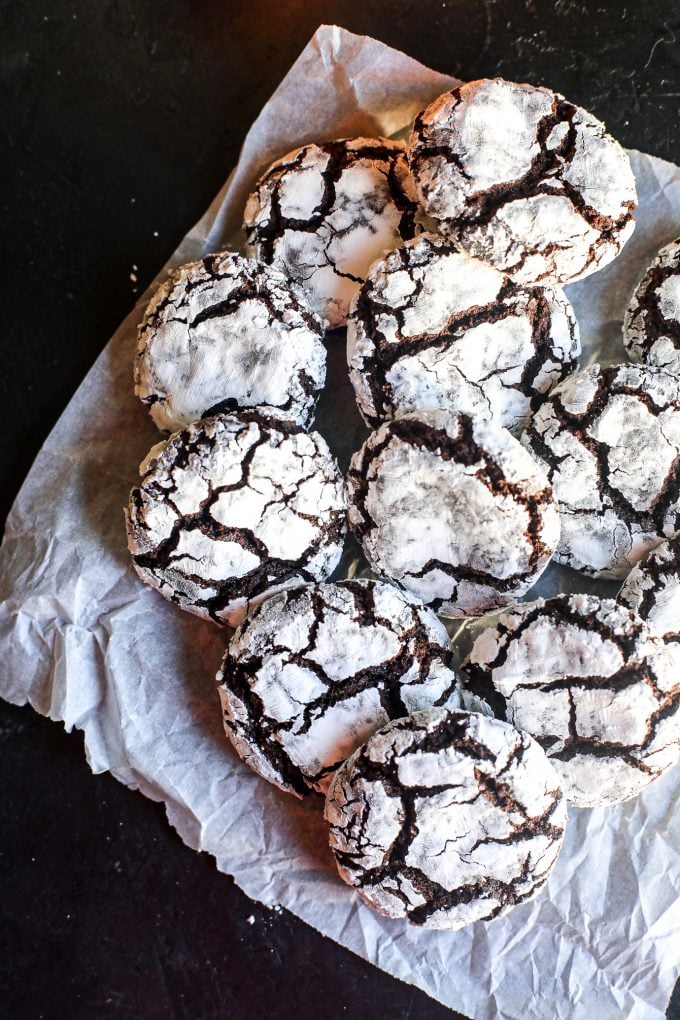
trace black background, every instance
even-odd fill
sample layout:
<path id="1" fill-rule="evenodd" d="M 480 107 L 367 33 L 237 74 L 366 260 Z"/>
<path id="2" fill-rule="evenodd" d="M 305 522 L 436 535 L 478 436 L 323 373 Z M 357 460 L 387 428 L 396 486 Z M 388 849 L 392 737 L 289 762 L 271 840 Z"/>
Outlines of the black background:
<path id="1" fill-rule="evenodd" d="M 622 142 L 680 163 L 680 7 L 675 0 L 577 2 L 573 0 L 357 0 L 349 2 L 150 0 L 0 0 L 0 53 L 3 142 L 2 311 L 0 321 L 0 514 L 3 519 L 39 447 L 108 337 L 215 194 L 235 161 L 248 126 L 320 22 L 334 22 L 400 48 L 430 66 L 466 79 L 496 74 L 551 86 L 599 116 Z M 162 809 L 85 766 L 81 737 L 24 710 L 0 703 L 0 1007 L 6 1017 L 124 1018 L 319 1017 L 415 1017 L 425 1020 L 455 1016 L 424 995 L 371 967 L 286 914 L 267 911 L 247 900 L 207 857 L 187 850 L 166 822 Z M 678 990 L 668 1016 L 680 1018 Z"/>

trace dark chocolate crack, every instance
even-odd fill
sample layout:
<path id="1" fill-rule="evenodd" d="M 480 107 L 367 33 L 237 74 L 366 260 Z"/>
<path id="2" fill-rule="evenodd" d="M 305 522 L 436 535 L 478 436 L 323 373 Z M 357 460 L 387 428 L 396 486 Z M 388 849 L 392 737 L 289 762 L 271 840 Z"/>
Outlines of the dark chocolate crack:
<path id="1" fill-rule="evenodd" d="M 609 455 L 612 448 L 605 442 L 596 440 L 589 432 L 616 395 L 629 395 L 642 403 L 654 418 L 670 407 L 680 415 L 680 401 L 665 402 L 661 404 L 641 387 L 626 383 L 617 377 L 626 366 L 612 365 L 599 370 L 596 390 L 585 411 L 581 413 L 570 412 L 564 407 L 559 389 L 549 394 L 543 408 L 551 417 L 542 414 L 530 421 L 525 433 L 528 444 L 535 454 L 544 464 L 551 482 L 559 465 L 570 458 L 556 455 L 553 450 L 554 439 L 546 439 L 544 432 L 555 423 L 557 436 L 562 431 L 570 432 L 583 447 L 591 453 L 598 466 L 600 511 L 570 507 L 568 495 L 562 497 L 570 512 L 592 514 L 611 508 L 623 522 L 629 525 L 636 522 L 641 528 L 661 535 L 675 531 L 680 525 L 680 452 L 679 450 L 649 510 L 638 511 L 610 479 Z M 631 450 L 632 468 L 634 464 L 635 450 Z"/>
<path id="2" fill-rule="evenodd" d="M 293 287 L 282 278 L 278 279 L 268 268 L 234 254 L 208 255 L 200 263 L 203 273 L 187 277 L 187 267 L 180 267 L 164 286 L 166 293 L 162 299 L 151 303 L 139 328 L 139 341 L 135 364 L 135 381 L 143 391 L 142 374 L 144 365 L 154 379 L 154 344 L 158 335 L 172 322 L 182 322 L 186 327 L 188 349 L 192 350 L 201 342 L 200 327 L 207 322 L 224 319 L 234 315 L 245 302 L 256 301 L 272 328 L 276 324 L 290 330 L 296 323 L 287 323 L 286 316 L 294 312 L 298 324 L 304 324 L 319 340 L 324 335 L 321 323 Z M 287 401 L 280 407 L 281 411 L 301 414 L 301 399 L 306 406 L 306 418 L 311 414 L 318 395 L 319 386 L 304 363 L 300 363 L 291 379 L 297 381 L 297 390 L 293 384 Z M 223 400 L 214 403 L 204 414 L 235 407 L 252 397 L 250 393 L 228 394 L 230 383 L 225 377 L 224 386 L 227 394 Z M 228 279 L 232 285 L 227 297 L 210 300 L 209 295 L 216 281 Z M 243 365 L 247 365 L 247 338 L 229 335 L 226 339 L 237 346 L 236 353 Z M 204 291 L 204 306 L 190 318 L 190 296 L 198 287 Z M 142 392 L 141 398 L 149 407 L 161 400 L 172 399 L 173 393 Z M 236 271 L 226 272 L 219 269 L 225 264 L 235 267 Z M 261 362 L 261 353 L 251 364 L 254 371 Z M 258 402 L 256 393 L 252 402 Z M 192 334 L 199 329 L 198 337 Z"/>
<path id="3" fill-rule="evenodd" d="M 543 527 L 542 512 L 553 500 L 551 488 L 547 487 L 535 494 L 528 494 L 523 486 L 509 481 L 492 455 L 474 440 L 474 419 L 461 413 L 458 417 L 459 433 L 454 439 L 445 430 L 432 427 L 422 420 L 412 417 L 398 418 L 385 424 L 383 438 L 364 444 L 361 460 L 348 471 L 354 505 L 361 516 L 361 523 L 353 522 L 352 527 L 360 542 L 376 525 L 367 508 L 370 475 L 375 465 L 379 465 L 381 455 L 390 444 L 396 441 L 434 453 L 444 461 L 451 460 L 464 466 L 478 465 L 476 477 L 493 495 L 510 497 L 515 505 L 525 511 L 528 519 L 525 532 L 530 551 L 524 571 L 505 579 L 465 565 L 454 565 L 441 560 L 428 560 L 419 571 L 408 576 L 422 577 L 431 569 L 439 569 L 454 579 L 473 581 L 500 591 L 509 591 L 516 587 L 518 582 L 531 576 L 538 568 L 540 562 L 552 554 L 541 538 Z"/>
<path id="4" fill-rule="evenodd" d="M 486 227 L 508 204 L 545 195 L 566 197 L 576 213 L 598 236 L 589 248 L 583 269 L 597 259 L 599 249 L 620 243 L 618 239 L 633 217 L 635 203 L 629 200 L 622 203 L 622 212 L 617 218 L 604 214 L 587 203 L 582 192 L 573 186 L 566 175 L 576 153 L 579 130 L 580 110 L 561 96 L 553 95 L 551 112 L 537 122 L 535 139 L 537 150 L 525 172 L 513 180 L 496 184 L 486 189 L 474 190 L 474 183 L 465 170 L 463 159 L 450 146 L 439 141 L 440 127 L 435 112 L 430 122 L 422 115 L 416 119 L 409 156 L 409 162 L 414 176 L 420 187 L 427 207 L 432 186 L 422 177 L 433 161 L 446 161 L 471 185 L 463 198 L 464 208 L 456 219 L 437 216 L 444 224 L 448 235 L 463 240 L 470 231 Z M 541 255 L 548 256 L 565 247 L 567 242 L 546 239 L 540 249 Z M 515 265 L 506 267 L 509 272 L 518 272 L 533 252 L 524 249 Z M 566 125 L 566 130 L 556 144 L 549 145 L 550 134 L 561 125 Z M 462 91 L 470 86 L 461 86 L 450 92 L 459 105 Z M 604 130 L 600 127 L 595 130 L 600 138 Z M 591 132 L 594 126 L 588 125 L 585 130 Z"/>
<path id="5" fill-rule="evenodd" d="M 480 663 L 467 660 L 462 664 L 467 688 L 488 703 L 497 718 L 513 722 L 508 699 L 494 683 L 493 674 L 505 664 L 512 649 L 538 620 L 548 620 L 557 635 L 566 628 L 575 628 L 582 633 L 582 641 L 587 642 L 593 633 L 618 649 L 621 661 L 620 667 L 610 675 L 571 675 L 567 672 L 558 676 L 548 674 L 539 682 L 515 680 L 511 691 L 536 691 L 537 696 L 566 691 L 570 708 L 566 734 L 533 734 L 549 756 L 565 763 L 580 754 L 596 758 L 615 757 L 636 770 L 655 775 L 643 759 L 655 738 L 659 722 L 680 710 L 680 682 L 668 692 L 660 689 L 645 647 L 649 637 L 643 621 L 635 614 L 625 609 L 625 623 L 608 623 L 599 618 L 595 606 L 587 610 L 579 609 L 570 595 L 558 596 L 521 613 L 520 621 L 514 628 L 499 621 L 492 627 L 497 637 L 497 652 L 493 659 Z M 610 691 L 613 698 L 624 690 L 643 684 L 653 693 L 657 706 L 646 721 L 645 735 L 641 741 L 609 741 L 604 733 L 596 737 L 579 734 L 577 724 L 576 699 L 578 692 L 596 689 Z"/>
<path id="6" fill-rule="evenodd" d="M 160 482 L 154 479 L 158 458 L 152 461 L 140 485 L 131 492 L 129 508 L 130 529 L 135 542 L 145 545 L 147 532 L 145 500 L 168 503 L 177 515 L 168 536 L 155 544 L 149 551 L 133 553 L 134 564 L 150 576 L 158 587 L 170 586 L 162 593 L 171 601 L 200 610 L 217 622 L 221 622 L 220 614 L 236 599 L 250 599 L 267 588 L 296 577 L 304 581 L 319 580 L 307 567 L 320 548 L 341 545 L 344 533 L 344 510 L 330 510 L 326 520 L 292 509 L 299 516 L 314 520 L 317 532 L 303 555 L 296 559 L 272 558 L 266 545 L 251 528 L 230 527 L 217 521 L 210 512 L 224 493 L 248 488 L 251 463 L 259 448 L 272 444 L 277 446 L 287 438 L 304 432 L 295 422 L 275 420 L 255 409 L 238 412 L 238 421 L 244 429 L 251 423 L 258 425 L 258 433 L 242 458 L 239 479 L 233 483 L 215 486 L 209 480 L 209 493 L 192 513 L 180 512 L 172 499 L 178 488 L 174 476 L 177 471 L 186 468 L 194 457 L 208 458 L 219 442 L 226 440 L 210 431 L 212 418 L 199 427 L 179 433 L 168 441 L 172 459 L 168 475 Z M 211 539 L 236 543 L 259 559 L 260 563 L 242 576 L 216 580 L 174 566 L 176 561 L 189 559 L 186 553 L 178 553 L 178 547 L 182 536 L 195 530 Z M 187 595 L 183 590 L 182 579 L 189 581 L 198 589 L 218 590 L 205 598 Z M 280 492 L 277 502 L 287 506 L 306 477 L 301 471 L 299 482 L 291 494 Z M 332 472 L 331 464 L 316 447 L 316 454 L 323 457 L 315 471 Z M 326 480 L 331 485 L 334 480 L 330 475 Z M 291 456 L 300 457 L 292 451 Z"/>
<path id="7" fill-rule="evenodd" d="M 394 143 L 371 139 L 354 148 L 350 141 L 333 141 L 317 145 L 307 145 L 297 152 L 274 163 L 259 180 L 246 209 L 247 220 L 244 224 L 249 246 L 268 264 L 281 264 L 287 275 L 302 288 L 308 288 L 312 300 L 335 327 L 345 322 L 346 315 L 345 298 L 339 298 L 332 286 L 322 288 L 312 280 L 317 270 L 327 268 L 340 279 L 347 279 L 358 286 L 365 278 L 343 262 L 345 237 L 360 229 L 367 238 L 376 233 L 376 222 L 389 207 L 394 209 L 393 243 L 384 242 L 379 247 L 392 247 L 421 231 L 418 202 L 409 194 L 410 178 L 405 150 Z M 294 175 L 314 171 L 321 183 L 321 194 L 314 209 L 306 216 L 290 216 L 283 213 L 283 191 Z M 342 175 L 357 164 L 370 165 L 376 176 L 374 185 L 360 195 L 343 191 Z M 308 157 L 314 168 L 301 166 Z"/>
<path id="8" fill-rule="evenodd" d="M 426 682 L 434 667 L 445 667 L 450 653 L 448 647 L 433 641 L 415 606 L 410 604 L 395 590 L 394 595 L 407 608 L 410 619 L 407 626 L 382 617 L 376 610 L 374 595 L 376 584 L 372 582 L 343 581 L 336 584 L 296 589 L 278 595 L 276 606 L 263 604 L 253 610 L 232 643 L 223 663 L 221 682 L 228 697 L 233 693 L 247 712 L 247 719 L 225 720 L 225 724 L 238 739 L 257 749 L 284 783 L 299 791 L 280 764 L 288 756 L 283 745 L 287 733 L 302 734 L 308 732 L 314 723 L 335 706 L 367 690 L 376 690 L 382 710 L 390 720 L 409 715 L 407 704 L 403 699 L 403 688 L 412 689 Z M 351 595 L 351 618 L 362 627 L 383 627 L 397 638 L 399 647 L 396 653 L 378 664 L 362 668 L 340 680 L 328 675 L 322 662 L 312 656 L 317 649 L 318 628 L 327 615 L 343 614 L 342 601 L 339 608 L 333 596 L 344 591 Z M 317 677 L 322 693 L 299 705 L 299 711 L 287 721 L 277 719 L 269 713 L 266 698 L 247 695 L 257 684 L 263 669 L 271 670 L 273 662 L 279 671 L 292 664 Z M 280 613 L 283 621 L 293 617 L 309 623 L 308 638 L 304 647 L 294 650 L 270 637 L 258 639 L 258 620 L 272 612 Z M 339 760 L 314 773 L 303 765 L 295 766 L 294 773 L 310 788 L 339 766 Z M 438 698 L 436 704 L 445 703 L 457 689 L 457 677 L 451 672 L 451 681 Z M 249 650 L 252 644 L 258 653 Z"/>
<path id="9" fill-rule="evenodd" d="M 451 782 L 430 786 L 404 786 L 399 777 L 399 761 L 412 755 L 433 754 L 450 748 L 481 763 L 473 769 L 478 791 L 472 801 L 484 796 L 500 813 L 508 816 L 509 831 L 506 836 L 491 837 L 480 828 L 480 835 L 462 857 L 465 861 L 479 846 L 495 845 L 502 860 L 502 846 L 514 846 L 542 835 L 552 844 L 561 842 L 564 826 L 555 823 L 554 816 L 561 803 L 562 795 L 559 789 L 549 790 L 549 804 L 540 814 L 532 814 L 528 806 L 519 801 L 510 782 L 501 778 L 512 766 L 519 767 L 529 740 L 525 735 L 517 733 L 517 742 L 503 768 L 493 775 L 498 761 L 488 747 L 470 737 L 468 716 L 449 711 L 434 727 L 421 729 L 411 720 L 404 720 L 396 727 L 413 733 L 413 741 L 398 752 L 393 745 L 381 753 L 380 761 L 370 760 L 370 747 L 361 751 L 338 778 L 351 803 L 365 803 L 357 826 L 348 833 L 339 825 L 331 825 L 332 831 L 341 834 L 348 850 L 333 849 L 339 866 L 344 869 L 352 885 L 370 895 L 372 889 L 381 888 L 401 901 L 410 922 L 419 925 L 426 924 L 433 914 L 478 900 L 496 900 L 496 906 L 489 905 L 484 917 L 493 917 L 506 908 L 530 897 L 546 876 L 528 852 L 512 880 L 501 881 L 488 873 L 474 881 L 462 881 L 456 888 L 447 888 L 408 862 L 409 851 L 419 831 L 419 801 L 459 787 L 452 768 Z M 377 867 L 364 867 L 361 862 L 365 847 L 373 846 L 366 834 L 371 824 L 370 801 L 364 790 L 377 782 L 387 795 L 399 801 L 400 830 Z M 424 903 L 414 906 L 403 884 L 408 884 L 424 899 Z"/>
<path id="10" fill-rule="evenodd" d="M 370 390 L 375 410 L 373 416 L 364 411 L 367 422 L 375 426 L 385 417 L 395 413 L 394 395 L 387 376 L 395 364 L 403 358 L 416 356 L 427 350 L 445 351 L 451 348 L 472 329 L 484 324 L 493 324 L 508 318 L 520 316 L 527 318 L 531 327 L 531 340 L 534 352 L 524 365 L 520 382 L 506 385 L 524 395 L 534 411 L 543 399 L 535 384 L 542 367 L 549 363 L 557 368 L 561 360 L 556 354 L 551 337 L 551 315 L 548 295 L 543 287 L 516 284 L 506 277 L 500 284 L 496 299 L 484 305 L 472 306 L 452 314 L 438 331 L 404 335 L 405 313 L 416 305 L 426 278 L 420 271 L 432 260 L 458 251 L 456 245 L 438 240 L 419 251 L 408 245 L 387 256 L 385 272 L 405 271 L 413 281 L 414 288 L 406 304 L 394 309 L 382 296 L 384 285 L 381 279 L 369 278 L 362 286 L 355 300 L 353 315 L 359 334 L 371 339 L 373 351 L 363 358 L 360 371 Z M 395 323 L 396 342 L 388 341 L 380 327 L 380 317 L 389 316 Z M 575 359 L 563 362 L 557 378 L 564 378 L 574 366 Z M 467 380 L 468 384 L 483 389 L 483 382 Z M 551 386 L 555 378 L 554 372 L 551 376 Z"/>
<path id="11" fill-rule="evenodd" d="M 669 585 L 680 587 L 680 533 L 668 539 L 659 547 L 651 551 L 644 561 L 639 562 L 624 583 L 617 597 L 619 601 L 631 607 L 642 619 L 647 620 L 656 607 L 658 598 Z M 680 620 L 678 620 L 676 628 L 673 632 L 664 634 L 665 640 L 680 639 Z M 630 587 L 634 577 L 635 585 Z"/>
<path id="12" fill-rule="evenodd" d="M 403 160 L 406 172 L 406 156 L 402 149 L 375 141 L 352 149 L 342 140 L 314 146 L 305 146 L 290 159 L 279 160 L 260 178 L 256 186 L 256 194 L 269 197 L 260 200 L 261 207 L 268 207 L 268 219 L 259 223 L 245 224 L 248 242 L 258 246 L 260 257 L 267 263 L 274 261 L 276 243 L 287 229 L 314 234 L 324 222 L 336 205 L 336 187 L 344 170 L 363 159 L 387 166 L 387 181 L 393 202 L 402 213 L 400 224 L 401 235 L 404 240 L 415 235 L 418 206 L 404 191 L 395 171 L 396 160 Z M 319 173 L 323 180 L 323 193 L 316 207 L 307 218 L 286 217 L 281 213 L 280 185 L 289 173 L 296 173 L 311 148 L 319 150 L 327 158 L 326 167 Z M 367 196 L 367 208 L 371 196 Z"/>
<path id="13" fill-rule="evenodd" d="M 676 246 L 670 256 L 671 262 L 664 260 L 657 264 L 652 264 L 635 291 L 628 314 L 635 328 L 635 335 L 631 345 L 640 352 L 643 362 L 656 341 L 662 337 L 668 338 L 676 348 L 680 349 L 680 318 L 669 318 L 662 313 L 659 291 L 662 285 L 667 279 L 680 275 L 680 267 L 677 263 L 678 255 L 677 247 L 680 243 L 679 239 L 672 243 Z"/>
<path id="14" fill-rule="evenodd" d="M 539 149 L 524 174 L 514 180 L 497 184 L 485 190 L 473 191 L 465 197 L 466 211 L 461 217 L 462 224 L 474 223 L 476 227 L 488 224 L 501 207 L 511 202 L 532 197 L 539 193 L 545 180 L 549 179 L 553 186 L 551 193 L 555 193 L 554 185 L 558 182 L 563 186 L 562 172 L 564 166 L 570 163 L 575 153 L 577 132 L 574 121 L 578 112 L 577 107 L 555 95 L 553 100 L 551 113 L 541 118 L 536 127 L 536 142 Z M 432 156 L 427 137 L 431 129 L 429 125 L 423 125 L 416 144 L 412 150 L 411 165 L 417 177 L 422 164 L 430 160 Z M 548 148 L 547 141 L 554 129 L 561 123 L 568 124 L 568 130 L 555 148 Z M 441 156 L 441 146 L 434 146 L 434 154 Z M 461 86 L 452 92 L 460 99 Z"/>

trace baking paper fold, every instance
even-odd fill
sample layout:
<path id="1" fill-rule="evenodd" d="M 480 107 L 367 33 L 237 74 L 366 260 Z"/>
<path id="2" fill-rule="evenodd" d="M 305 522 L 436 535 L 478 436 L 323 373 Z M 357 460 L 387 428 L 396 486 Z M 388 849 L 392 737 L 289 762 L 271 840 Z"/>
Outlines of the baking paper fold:
<path id="1" fill-rule="evenodd" d="M 223 735 L 214 676 L 224 649 L 226 633 L 171 606 L 137 579 L 127 555 L 122 509 L 142 458 L 159 436 L 132 388 L 132 360 L 143 297 L 100 355 L 41 450 L 11 510 L 0 555 L 0 695 L 84 731 L 87 759 L 94 773 L 107 770 L 124 783 L 165 804 L 169 820 L 190 847 L 207 851 L 249 896 L 266 904 L 280 903 L 315 928 L 395 976 L 476 1020 L 504 1018 L 641 1018 L 663 1017 L 680 961 L 680 768 L 674 769 L 635 800 L 609 809 L 571 810 L 565 845 L 544 892 L 504 917 L 451 933 L 427 932 L 374 914 L 335 874 L 318 799 L 296 802 L 256 777 L 235 756 Z M 317 31 L 249 131 L 237 166 L 206 215 L 181 243 L 169 266 L 234 244 L 246 196 L 257 175 L 271 160 L 303 142 L 353 135 L 393 135 L 454 81 L 375 41 L 324 25 Z M 652 157 L 632 152 L 641 201 L 635 234 L 613 265 L 566 290 L 576 309 L 584 343 L 584 360 L 624 360 L 619 328 L 629 293 L 657 247 L 680 234 L 680 168 Z M 330 338 L 329 381 L 317 423 L 344 465 L 365 434 L 347 381 L 342 339 Z M 565 569 L 551 567 L 537 593 L 606 589 Z M 352 571 L 362 566 L 349 542 L 342 569 Z"/>

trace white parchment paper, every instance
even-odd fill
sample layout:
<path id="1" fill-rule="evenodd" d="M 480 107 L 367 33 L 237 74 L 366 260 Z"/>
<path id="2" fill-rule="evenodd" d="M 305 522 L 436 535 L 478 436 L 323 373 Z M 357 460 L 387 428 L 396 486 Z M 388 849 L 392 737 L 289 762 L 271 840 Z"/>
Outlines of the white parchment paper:
<path id="1" fill-rule="evenodd" d="M 115 334 L 83 382 L 37 458 L 10 514 L 0 557 L 0 695 L 84 731 L 88 760 L 94 772 L 107 770 L 129 786 L 165 803 L 169 819 L 189 846 L 210 852 L 248 895 L 267 904 L 279 902 L 320 931 L 394 975 L 473 1018 L 662 1018 L 680 962 L 680 769 L 675 769 L 634 801 L 610 809 L 571 811 L 566 843 L 545 891 L 502 918 L 453 933 L 426 932 L 374 915 L 335 875 L 318 801 L 296 802 L 255 777 L 234 755 L 223 737 L 214 677 L 225 643 L 225 633 L 167 604 L 135 578 L 126 551 L 122 511 L 139 462 L 159 436 L 132 391 L 132 362 L 139 305 Z M 304 141 L 359 134 L 394 134 L 453 81 L 374 41 L 333 27 L 320 28 L 249 131 L 238 166 L 204 218 L 182 243 L 171 265 L 225 246 L 239 226 L 245 197 L 257 173 L 272 159 Z M 623 358 L 619 326 L 630 290 L 658 245 L 680 234 L 680 168 L 634 151 L 632 157 L 640 192 L 639 227 L 622 255 L 611 267 L 568 289 L 581 324 L 587 357 Z M 363 434 L 344 373 L 342 341 L 329 340 L 331 380 L 317 423 L 344 462 Z M 569 571 L 553 569 L 541 584 L 542 592 L 595 587 Z"/>

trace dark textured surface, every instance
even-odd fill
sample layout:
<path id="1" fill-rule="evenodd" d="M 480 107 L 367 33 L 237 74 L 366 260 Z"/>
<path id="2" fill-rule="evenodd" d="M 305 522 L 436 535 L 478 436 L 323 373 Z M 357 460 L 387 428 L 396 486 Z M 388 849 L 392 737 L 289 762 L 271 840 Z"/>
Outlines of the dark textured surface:
<path id="1" fill-rule="evenodd" d="M 442 71 L 468 78 L 492 74 L 549 85 L 595 113 L 623 143 L 680 162 L 680 12 L 674 0 L 576 2 L 572 0 L 402 0 L 267 3 L 118 0 L 32 0 L 0 0 L 0 81 L 3 87 L 3 267 L 0 477 L 3 481 L 0 511 L 5 513 L 45 436 L 110 334 L 223 182 L 250 122 L 319 23 L 329 20 L 375 36 Z M 82 755 L 82 740 L 30 712 L 1 705 L 0 710 L 0 766 L 2 774 L 0 902 L 1 908 L 0 997 L 5 1015 L 20 1017 L 246 1017 L 452 1017 L 450 1012 L 330 943 L 287 915 L 274 915 L 250 903 L 208 860 L 183 847 L 158 808 L 105 776 L 92 778 Z M 670 1016 L 680 1018 L 680 996 Z"/>

